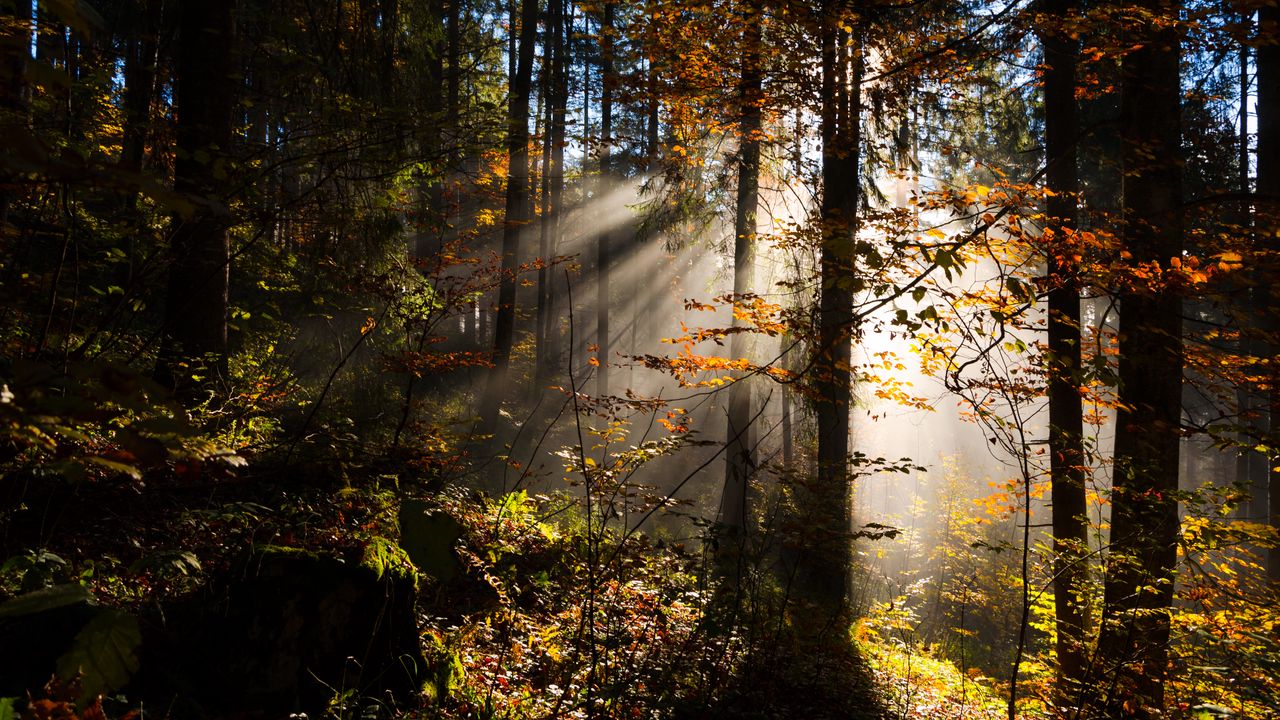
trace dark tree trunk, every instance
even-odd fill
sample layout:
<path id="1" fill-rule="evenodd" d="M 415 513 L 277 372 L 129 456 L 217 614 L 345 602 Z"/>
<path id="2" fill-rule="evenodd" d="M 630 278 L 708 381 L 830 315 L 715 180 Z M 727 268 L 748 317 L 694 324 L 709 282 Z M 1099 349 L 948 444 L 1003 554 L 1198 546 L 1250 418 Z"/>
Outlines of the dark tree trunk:
<path id="1" fill-rule="evenodd" d="M 1257 144 L 1257 191 L 1261 199 L 1258 205 L 1258 234 L 1275 239 L 1280 231 L 1280 174 L 1280 10 L 1274 5 L 1266 5 L 1259 12 L 1259 35 L 1261 39 L 1256 56 L 1258 137 Z M 1273 427 L 1280 416 L 1280 368 L 1275 367 L 1276 349 L 1274 334 L 1277 323 L 1271 322 L 1270 356 L 1272 360 L 1269 408 L 1270 423 Z M 1268 480 L 1266 514 L 1272 527 L 1280 528 L 1280 470 L 1275 469 L 1278 463 L 1272 462 Z M 1270 577 L 1280 583 L 1280 549 L 1273 548 L 1268 554 L 1267 568 Z M 1269 307 L 1273 310 L 1280 306 L 1280 293 L 1273 284 L 1269 289 L 1259 291 L 1269 293 Z"/>
<path id="2" fill-rule="evenodd" d="M 1114 457 L 1110 553 L 1108 557 L 1100 654 L 1117 681 L 1108 702 L 1109 711 L 1140 717 L 1156 717 L 1163 709 L 1170 626 L 1168 613 L 1172 600 L 1179 525 L 1177 501 L 1183 360 L 1181 346 L 1181 302 L 1176 286 L 1162 284 L 1120 291 L 1118 410 Z M 1182 253 L 1179 31 L 1174 27 L 1179 9 L 1175 2 L 1148 2 L 1156 21 L 1132 29 L 1136 47 L 1122 62 L 1121 115 L 1124 241 L 1134 263 L 1150 263 L 1165 268 Z"/>
<path id="3" fill-rule="evenodd" d="M 176 96 L 177 107 L 175 189 L 192 200 L 195 210 L 176 219 L 171 241 L 170 272 L 157 374 L 159 379 L 172 387 L 190 391 L 196 383 L 210 387 L 227 377 L 227 318 L 230 257 L 228 231 L 232 220 L 223 202 L 232 133 L 232 114 L 237 84 L 233 77 L 234 5 L 233 0 L 209 0 L 205 2 L 184 2 L 181 7 Z"/>
<path id="4" fill-rule="evenodd" d="M 551 67 L 548 77 L 547 138 L 546 142 L 543 196 L 544 201 L 541 228 L 541 253 L 545 263 L 550 263 L 557 252 L 560 234 L 561 212 L 564 184 L 563 171 L 567 106 L 569 97 L 565 29 L 565 0 L 549 0 L 548 29 L 551 35 Z M 544 379 L 550 376 L 559 362 L 560 348 L 559 318 L 556 313 L 556 268 L 548 265 L 540 269 L 538 279 L 540 291 L 538 311 L 538 374 Z"/>
<path id="5" fill-rule="evenodd" d="M 0 0 L 0 136 L 12 137 L 15 130 L 27 127 L 28 99 L 25 78 L 26 66 L 29 55 L 30 35 L 21 19 L 30 17 L 30 3 L 25 3 L 20 0 Z M 8 170 L 0 170 L 0 233 L 8 222 L 11 198 L 8 188 L 11 181 Z"/>
<path id="6" fill-rule="evenodd" d="M 605 1 L 600 31 L 600 41 L 602 72 L 601 118 L 601 141 L 600 154 L 601 176 L 597 198 L 607 198 L 615 188 L 613 146 L 613 121 L 614 99 L 618 81 L 615 67 L 613 34 L 616 5 L 613 1 Z M 614 228 L 607 228 L 597 236 L 596 279 L 596 330 L 599 365 L 596 369 L 597 377 L 597 394 L 603 397 L 609 394 L 610 386 L 611 337 L 610 332 L 610 281 Z"/>
<path id="7" fill-rule="evenodd" d="M 427 4 L 430 21 L 433 25 L 429 34 L 430 48 L 426 65 L 426 90 L 424 108 L 440 127 L 446 126 L 452 116 L 453 107 L 448 105 L 445 77 L 445 63 L 449 50 L 447 46 L 446 9 L 443 0 L 432 0 Z M 446 174 L 438 170 L 425 175 L 420 192 L 420 203 L 413 254 L 416 259 L 431 257 L 439 252 L 444 241 L 447 223 Z M 384 62 L 387 66 L 386 77 L 391 78 L 395 60 L 397 34 L 385 25 L 383 29 Z M 434 158 L 443 156 L 445 133 L 429 133 L 423 140 L 423 152 L 425 156 Z M 394 0 L 380 0 L 382 6 L 381 13 L 386 22 L 398 22 L 398 3 Z M 388 79 L 381 89 L 387 103 L 393 102 L 394 89 Z"/>
<path id="8" fill-rule="evenodd" d="M 528 154 L 530 99 L 535 42 L 537 31 L 538 0 L 522 0 L 520 7 L 518 52 L 513 60 L 515 71 L 511 80 L 507 135 L 508 167 L 499 292 L 494 328 L 492 370 L 485 391 L 480 410 L 481 423 L 488 431 L 496 427 L 501 401 L 506 391 L 510 356 L 514 338 L 515 316 L 516 275 L 521 237 L 528 222 L 529 197 Z M 513 33 L 518 20 L 513 15 Z"/>
<path id="9" fill-rule="evenodd" d="M 804 504 L 816 534 L 805 560 L 806 568 L 801 576 L 806 594 L 830 617 L 844 612 L 850 581 L 851 545 L 849 538 L 851 511 L 848 465 L 851 383 L 850 366 L 853 323 L 852 308 L 855 265 L 854 247 L 858 221 L 861 85 L 863 63 L 860 37 L 840 28 L 846 20 L 831 3 L 824 8 L 821 33 L 822 77 L 822 184 L 821 219 L 822 223 L 821 292 L 819 303 L 815 373 L 817 437 L 817 470 L 812 497 Z"/>
<path id="10" fill-rule="evenodd" d="M 738 96 L 739 108 L 739 141 L 734 253 L 734 301 L 750 291 L 754 268 L 754 248 L 757 226 L 762 124 L 761 18 L 750 2 L 743 2 L 740 11 L 743 30 L 742 44 L 743 52 Z M 726 430 L 726 475 L 721 507 L 721 521 L 725 537 L 721 540 L 722 570 L 728 578 L 740 578 L 751 513 L 748 485 L 755 466 L 751 429 L 752 417 L 751 385 L 748 378 L 740 377 L 730 386 Z M 734 361 L 747 357 L 749 350 L 746 333 L 735 333 L 730 338 L 730 356 Z M 740 325 L 735 315 L 734 326 Z"/>
<path id="11" fill-rule="evenodd" d="M 1053 240 L 1047 244 L 1049 289 L 1048 301 L 1049 437 L 1052 519 L 1054 539 L 1054 588 L 1057 641 L 1059 699 L 1066 704 L 1081 691 L 1085 664 L 1084 642 L 1088 623 L 1086 589 L 1088 548 L 1083 433 L 1081 358 L 1080 295 L 1069 254 L 1066 230 L 1076 228 L 1078 180 L 1077 160 L 1078 116 L 1075 96 L 1078 43 L 1063 29 L 1075 9 L 1073 0 L 1048 0 L 1045 5 L 1048 26 L 1041 31 L 1046 67 L 1044 74 L 1045 150 L 1047 166 L 1047 189 L 1052 192 L 1047 201 L 1048 227 L 1053 233 Z"/>
<path id="12" fill-rule="evenodd" d="M 1236 389 L 1238 421 L 1241 427 L 1237 435 L 1239 449 L 1236 461 L 1236 482 L 1240 487 L 1249 489 L 1251 501 L 1239 509 L 1241 519 L 1260 521 L 1267 517 L 1269 463 L 1267 454 L 1253 450 L 1267 434 L 1269 427 L 1269 409 L 1266 402 L 1254 388 L 1242 383 Z M 1238 189 L 1242 196 L 1250 195 L 1252 188 L 1250 173 L 1249 107 L 1250 85 L 1249 65 L 1251 56 L 1249 43 L 1242 42 L 1238 52 L 1239 77 L 1239 137 L 1237 145 Z M 1259 303 L 1262 286 L 1261 269 L 1255 265 L 1249 272 L 1241 273 L 1243 280 L 1238 291 L 1240 299 L 1237 308 L 1237 315 L 1242 323 L 1251 323 L 1259 319 L 1259 312 L 1266 312 Z M 1255 244 L 1259 239 L 1253 227 L 1253 203 L 1246 199 L 1240 202 L 1235 220 L 1243 233 L 1253 234 Z M 1266 343 L 1253 334 L 1245 333 L 1240 342 L 1240 352 L 1251 357 L 1265 357 Z M 1253 28 L 1253 11 L 1244 11 L 1240 19 L 1247 36 Z"/>
<path id="13" fill-rule="evenodd" d="M 132 36 L 127 40 L 124 70 L 125 89 L 124 98 L 124 128 L 120 163 L 124 169 L 137 173 L 143 169 L 145 148 L 150 122 L 150 113 L 155 92 L 157 57 L 159 41 L 161 2 L 157 0 L 146 0 L 135 5 L 134 10 L 137 15 L 134 22 Z"/>

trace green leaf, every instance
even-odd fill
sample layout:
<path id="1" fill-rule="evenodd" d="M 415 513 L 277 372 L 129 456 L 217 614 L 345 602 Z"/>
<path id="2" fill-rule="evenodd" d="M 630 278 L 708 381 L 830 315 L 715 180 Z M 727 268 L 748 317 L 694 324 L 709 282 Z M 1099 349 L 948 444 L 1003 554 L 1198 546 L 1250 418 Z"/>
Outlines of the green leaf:
<path id="1" fill-rule="evenodd" d="M 10 618 L 33 614 L 81 602 L 90 602 L 92 598 L 88 590 L 79 584 L 69 583 L 49 587 L 16 597 L 0 605 L 0 618 Z"/>
<path id="2" fill-rule="evenodd" d="M 140 480 L 142 476 L 141 471 L 135 466 L 98 456 L 89 456 L 84 459 L 88 462 L 99 466 L 128 476 L 135 480 Z"/>
<path id="3" fill-rule="evenodd" d="M 14 705 L 22 698 L 14 697 L 2 697 L 0 700 L 0 720 L 18 720 L 18 715 Z"/>
<path id="4" fill-rule="evenodd" d="M 76 637 L 67 653 L 57 660 L 57 673 L 62 680 L 70 681 L 80 673 L 82 690 L 79 702 L 82 707 L 100 695 L 112 692 L 124 686 L 139 666 L 137 651 L 141 643 L 141 635 L 138 621 L 134 616 L 115 610 L 108 610 L 101 613 L 87 624 Z"/>

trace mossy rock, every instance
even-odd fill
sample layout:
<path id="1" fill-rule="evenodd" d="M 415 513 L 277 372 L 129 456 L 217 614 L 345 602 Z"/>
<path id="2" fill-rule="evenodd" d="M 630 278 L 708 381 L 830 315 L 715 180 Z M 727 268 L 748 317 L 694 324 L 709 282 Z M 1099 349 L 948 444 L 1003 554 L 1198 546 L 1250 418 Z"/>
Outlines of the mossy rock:
<path id="1" fill-rule="evenodd" d="M 162 645 L 143 660 L 145 686 L 140 690 L 154 701 L 166 695 L 186 717 L 216 717 L 249 712 L 277 718 L 301 712 L 320 717 L 336 696 L 347 693 L 356 698 L 369 698 L 386 705 L 416 706 L 427 666 L 420 647 L 416 611 L 416 583 L 410 573 L 374 571 L 357 557 L 349 559 L 278 546 L 258 547 L 217 583 L 210 597 L 167 609 Z"/>
<path id="2" fill-rule="evenodd" d="M 401 536 L 400 545 L 414 565 L 423 573 L 429 575 L 441 583 L 447 583 L 459 574 L 460 567 L 453 549 L 463 531 L 462 525 L 453 517 L 441 509 L 433 508 L 421 500 L 405 500 L 401 505 L 398 518 Z"/>
<path id="3" fill-rule="evenodd" d="M 419 578 L 416 567 L 404 550 L 393 541 L 378 537 L 368 541 L 362 556 L 361 566 L 370 571 L 379 579 L 389 574 L 400 581 L 413 583 L 416 588 Z"/>
<path id="4" fill-rule="evenodd" d="M 25 697 L 29 691 L 35 694 L 55 673 L 59 659 L 69 650 L 83 629 L 104 611 L 95 604 L 87 591 L 76 583 L 46 588 L 20 596 L 0 605 L 0 696 Z"/>
<path id="5" fill-rule="evenodd" d="M 427 703 L 434 704 L 443 702 L 460 686 L 465 674 L 465 669 L 460 656 L 455 650 L 449 647 L 437 632 L 428 632 L 423 637 L 426 648 L 426 676 L 422 691 Z"/>

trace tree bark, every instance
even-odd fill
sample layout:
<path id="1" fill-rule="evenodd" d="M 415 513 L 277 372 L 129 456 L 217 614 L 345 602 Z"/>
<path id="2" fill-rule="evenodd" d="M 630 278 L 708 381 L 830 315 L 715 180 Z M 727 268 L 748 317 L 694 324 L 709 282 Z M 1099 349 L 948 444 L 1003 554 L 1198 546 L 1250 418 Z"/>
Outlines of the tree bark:
<path id="1" fill-rule="evenodd" d="M 1258 206 L 1257 235 L 1275 240 L 1280 229 L 1280 203 L 1275 198 L 1280 197 L 1280 10 L 1274 5 L 1265 5 L 1259 12 L 1259 43 L 1256 56 L 1257 96 L 1257 191 L 1262 200 Z M 1280 324 L 1273 321 L 1269 323 L 1272 334 L 1267 343 L 1271 350 L 1271 391 L 1268 404 L 1270 425 L 1274 426 L 1280 415 L 1280 370 L 1276 363 L 1275 327 Z M 1272 527 L 1280 528 L 1280 470 L 1275 469 L 1280 463 L 1272 461 L 1269 465 L 1266 514 Z M 1274 548 L 1268 553 L 1267 568 L 1271 579 L 1280 583 L 1280 549 Z M 1280 294 L 1273 284 L 1269 289 L 1258 288 L 1258 292 L 1268 292 L 1269 307 L 1273 310 L 1280 306 Z"/>
<path id="2" fill-rule="evenodd" d="M 136 15 L 133 25 L 131 37 L 127 40 L 124 70 L 125 87 L 124 98 L 124 128 L 120 163 L 124 169 L 137 173 L 143 169 L 145 145 L 148 134 L 152 102 L 155 95 L 157 56 L 159 42 L 160 0 L 146 0 L 133 6 Z"/>
<path id="3" fill-rule="evenodd" d="M 840 28 L 845 19 L 834 4 L 825 5 L 821 31 L 822 80 L 821 96 L 822 178 L 821 222 L 822 230 L 817 355 L 814 365 L 815 376 L 817 436 L 817 473 L 805 509 L 818 533 L 808 552 L 801 578 L 806 596 L 829 618 L 844 613 L 850 582 L 851 544 L 850 539 L 851 509 L 848 467 L 851 370 L 852 299 L 856 285 L 854 249 L 858 217 L 862 48 L 860 35 Z"/>
<path id="4" fill-rule="evenodd" d="M 601 178 L 597 200 L 607 198 L 615 188 L 613 148 L 613 109 L 616 87 L 618 83 L 614 55 L 614 21 L 617 3 L 605 1 L 600 29 L 600 41 L 602 72 L 600 164 Z M 597 235 L 596 280 L 596 330 L 599 365 L 596 369 L 597 379 L 597 394 L 602 397 L 610 393 L 610 364 L 611 348 L 610 325 L 610 281 L 614 228 L 608 228 Z"/>
<path id="5" fill-rule="evenodd" d="M 537 26 L 538 0 L 522 0 L 519 19 L 519 43 L 510 90 L 507 139 L 508 165 L 500 279 L 492 355 L 493 368 L 486 387 L 480 410 L 482 426 L 487 432 L 496 427 L 501 401 L 507 389 L 510 355 L 514 338 L 516 277 L 520 241 L 528 221 L 529 198 L 528 155 L 530 97 Z M 517 18 L 512 16 L 512 32 L 517 24 Z"/>
<path id="6" fill-rule="evenodd" d="M 30 16 L 30 4 L 15 0 L 1 0 L 0 5 L 0 86 L 0 135 L 10 137 L 14 129 L 28 126 L 28 101 L 25 77 L 30 41 L 29 32 L 23 32 L 21 18 Z M 12 198 L 7 186 L 12 182 L 8 169 L 0 172 L 0 233 L 7 224 Z"/>
<path id="7" fill-rule="evenodd" d="M 232 114 L 237 83 L 233 77 L 234 0 L 210 0 L 203 2 L 184 2 L 181 7 L 176 96 L 178 120 L 176 130 L 175 190 L 192 198 L 196 207 L 189 216 L 178 218 L 171 239 L 171 258 L 162 339 L 157 368 L 158 380 L 185 393 L 200 385 L 209 387 L 227 377 L 227 317 L 230 263 L 228 229 L 232 218 L 223 203 L 232 133 Z"/>
<path id="8" fill-rule="evenodd" d="M 1153 717 L 1162 713 L 1179 524 L 1177 500 L 1182 387 L 1181 306 L 1178 288 L 1165 277 L 1149 280 L 1150 285 L 1122 289 L 1120 295 L 1118 411 L 1114 455 L 1110 553 L 1106 565 L 1104 620 L 1100 638 L 1100 657 L 1115 674 L 1107 711 L 1135 717 Z M 1155 20 L 1132 28 L 1135 48 L 1122 64 L 1121 132 L 1124 173 L 1122 231 L 1133 263 L 1170 269 L 1170 261 L 1182 253 L 1180 113 L 1180 34 L 1175 25 L 1180 7 L 1172 1 L 1150 0 L 1144 4 Z"/>
<path id="9" fill-rule="evenodd" d="M 1236 461 L 1236 483 L 1250 492 L 1250 501 L 1239 509 L 1239 518 L 1260 522 L 1268 516 L 1269 457 L 1254 449 L 1269 432 L 1269 406 L 1254 387 L 1241 383 L 1236 389 L 1237 413 L 1240 430 L 1235 434 L 1239 445 Z M 1253 202 L 1247 198 L 1253 190 L 1250 173 L 1249 107 L 1250 87 L 1249 66 L 1252 48 L 1247 40 L 1238 48 L 1239 130 L 1237 149 L 1238 191 L 1243 199 L 1236 210 L 1235 222 L 1240 226 L 1242 233 L 1252 235 L 1256 244 L 1259 240 L 1253 221 Z M 1261 268 L 1256 265 L 1243 275 L 1238 291 L 1240 298 L 1236 314 L 1242 324 L 1256 322 L 1266 310 L 1258 303 L 1263 289 Z M 1266 357 L 1266 342 L 1247 331 L 1239 341 L 1239 352 L 1252 357 Z M 1249 35 L 1253 29 L 1253 10 L 1243 10 L 1240 16 L 1244 34 Z"/>
<path id="10" fill-rule="evenodd" d="M 565 35 L 565 0 L 549 0 L 547 28 L 551 35 L 550 64 L 547 86 L 547 136 L 545 154 L 546 167 L 543 177 L 543 205 L 541 223 L 541 254 L 545 263 L 550 263 L 559 245 L 561 203 L 563 196 L 563 171 L 568 95 L 568 80 Z M 538 377 L 544 379 L 551 375 L 559 361 L 560 347 L 559 318 L 555 314 L 556 298 L 554 268 L 547 265 L 539 270 L 538 279 L 539 288 L 537 362 Z"/>
<path id="11" fill-rule="evenodd" d="M 1066 705 L 1081 691 L 1085 666 L 1084 643 L 1089 622 L 1086 593 L 1088 549 L 1081 386 L 1080 293 L 1069 256 L 1066 230 L 1076 227 L 1078 180 L 1077 160 L 1078 116 L 1075 95 L 1078 45 L 1063 28 L 1076 8 L 1073 0 L 1048 0 L 1045 5 L 1046 26 L 1040 30 L 1046 66 L 1044 73 L 1045 154 L 1047 165 L 1047 189 L 1052 193 L 1047 200 L 1048 227 L 1055 238 L 1048 245 L 1047 272 L 1050 284 L 1048 299 L 1049 438 L 1052 518 L 1054 541 L 1054 589 L 1057 641 L 1059 701 Z"/>
<path id="12" fill-rule="evenodd" d="M 737 192 L 734 232 L 734 291 L 735 302 L 752 289 L 759 194 L 762 119 L 761 18 L 756 7 L 750 1 L 741 3 L 742 43 L 742 67 L 738 89 L 739 137 Z M 726 474 L 721 506 L 721 571 L 736 587 L 740 583 L 743 560 L 751 514 L 748 485 L 755 468 L 752 434 L 752 388 L 748 377 L 738 377 L 729 388 L 726 435 Z M 732 334 L 730 341 L 730 358 L 735 361 L 748 357 L 750 344 L 744 332 Z M 733 327 L 742 327 L 735 314 Z"/>

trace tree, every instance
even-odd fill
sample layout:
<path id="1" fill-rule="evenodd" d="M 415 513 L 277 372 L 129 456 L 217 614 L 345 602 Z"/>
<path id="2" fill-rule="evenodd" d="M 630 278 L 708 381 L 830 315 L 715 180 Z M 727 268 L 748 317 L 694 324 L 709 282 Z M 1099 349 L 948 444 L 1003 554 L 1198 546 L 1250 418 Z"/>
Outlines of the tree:
<path id="1" fill-rule="evenodd" d="M 540 254 L 544 264 L 538 270 L 537 341 L 536 372 L 541 379 L 547 377 L 557 365 L 560 350 L 559 321 L 554 312 L 557 300 L 554 268 L 549 266 L 551 258 L 559 244 L 564 186 L 564 153 L 566 142 L 566 119 L 569 96 L 567 44 L 565 40 L 565 0 L 549 0 L 547 28 L 550 34 L 549 67 L 544 69 L 546 101 L 546 138 L 543 151 L 542 202 L 540 229 Z"/>
<path id="2" fill-rule="evenodd" d="M 150 122 L 150 113 L 155 94 L 161 14 L 159 0 L 130 3 L 132 12 L 130 32 L 125 44 L 124 70 L 125 90 L 124 102 L 125 120 L 120 161 L 123 168 L 136 173 L 143 170 L 145 148 Z"/>
<path id="3" fill-rule="evenodd" d="M 1132 255 L 1134 284 L 1120 289 L 1118 410 L 1114 456 L 1110 550 L 1106 565 L 1103 624 L 1099 644 L 1100 656 L 1114 674 L 1117 691 L 1108 700 L 1109 711 L 1151 718 L 1162 712 L 1178 535 L 1178 466 L 1182 395 L 1181 302 L 1172 264 L 1182 256 L 1182 225 L 1180 108 L 1181 104 L 1179 5 L 1169 0 L 1152 0 L 1135 5 L 1145 20 L 1131 24 L 1133 48 L 1122 60 L 1121 111 L 1121 154 L 1124 170 L 1122 231 L 1125 250 Z"/>
<path id="4" fill-rule="evenodd" d="M 236 97 L 237 79 L 232 76 L 234 43 L 234 0 L 211 0 L 207 2 L 186 2 L 181 5 L 180 26 L 181 41 L 177 58 L 176 102 L 178 117 L 176 132 L 175 190 L 186 195 L 192 209 L 177 216 L 170 241 L 170 266 L 162 338 L 157 367 L 157 378 L 171 387 L 191 390 L 195 381 L 207 385 L 227 379 L 227 321 L 230 261 L 228 229 L 234 223 L 223 198 L 231 163 L 232 112 Z"/>
<path id="5" fill-rule="evenodd" d="M 743 51 L 738 93 L 738 130 L 737 185 L 734 230 L 734 262 L 733 291 L 735 304 L 744 301 L 754 274 L 754 244 L 756 240 L 762 128 L 762 96 L 761 40 L 763 17 L 761 11 L 752 1 L 739 4 Z M 735 586 L 740 580 L 742 558 L 750 519 L 749 482 L 755 468 L 754 447 L 752 440 L 752 388 L 746 377 L 739 377 L 729 388 L 726 436 L 726 479 L 721 504 L 721 522 L 726 530 L 722 551 L 728 551 L 726 558 L 735 564 L 731 578 Z M 730 357 L 735 361 L 746 358 L 748 349 L 748 334 L 735 316 L 733 327 L 745 331 L 732 334 L 730 342 Z"/>
<path id="6" fill-rule="evenodd" d="M 1259 43 L 1256 55 L 1258 133 L 1257 148 L 1257 184 L 1258 206 L 1266 212 L 1259 212 L 1259 236 L 1270 238 L 1274 244 L 1280 224 L 1280 116 L 1280 9 L 1270 4 L 1261 7 L 1258 21 Z M 1280 528 L 1280 464 L 1273 461 L 1269 473 L 1267 493 L 1268 523 L 1274 528 Z M 1273 433 L 1280 414 L 1280 390 L 1276 383 L 1280 378 L 1280 369 L 1273 366 L 1270 371 L 1271 391 L 1268 409 Z M 1268 574 L 1273 581 L 1280 582 L 1280 548 L 1271 548 L 1267 563 Z M 1274 312 L 1278 306 L 1276 287 L 1273 282 L 1268 291 L 1269 308 Z M 1273 362 L 1275 357 L 1274 339 L 1270 345 Z"/>
<path id="7" fill-rule="evenodd" d="M 1048 308 L 1049 441 L 1054 559 L 1054 590 L 1060 699 L 1067 700 L 1078 691 L 1084 678 L 1088 604 L 1085 594 L 1088 549 L 1081 385 L 1080 291 L 1070 262 L 1070 235 L 1076 224 L 1078 182 L 1077 159 L 1078 120 L 1075 95 L 1078 46 L 1065 27 L 1076 7 L 1072 0 L 1051 0 L 1044 4 L 1039 32 L 1044 51 L 1043 79 L 1048 230 L 1046 234 L 1060 242 L 1047 248 Z"/>
<path id="8" fill-rule="evenodd" d="M 515 69 L 510 82 L 507 131 L 507 149 L 508 163 L 502 241 L 502 261 L 492 358 L 493 368 L 486 386 L 480 409 L 481 425 L 490 432 L 496 425 L 503 395 L 508 389 L 508 370 L 515 329 L 517 265 L 521 238 L 529 219 L 529 177 L 528 156 L 530 99 L 535 44 L 537 33 L 538 0 L 521 0 L 518 23 L 513 11 L 511 23 L 513 33 L 519 28 L 518 51 L 513 60 Z"/>
<path id="9" fill-rule="evenodd" d="M 5 0 L 0 5 L 0 129 L 26 126 L 27 93 L 25 74 L 29 54 L 30 34 L 26 29 L 26 23 L 22 22 L 24 15 L 30 16 L 30 6 L 16 0 Z M 0 188 L 0 232 L 9 221 L 9 190 Z M 7 186 L 9 181 L 8 177 L 0 176 L 0 182 Z M 5 168 L 4 176 L 10 172 Z"/>
<path id="10" fill-rule="evenodd" d="M 808 596 L 832 617 L 843 612 L 849 585 L 851 506 L 848 470 L 851 381 L 850 371 L 853 293 L 855 289 L 855 241 L 858 223 L 861 93 L 863 54 L 860 20 L 849 29 L 850 18 L 838 3 L 824 2 L 820 19 L 822 164 L 820 293 L 817 317 L 817 338 L 814 363 L 815 409 L 817 428 L 817 470 L 805 509 L 820 532 L 807 552 L 805 578 Z"/>
<path id="11" fill-rule="evenodd" d="M 614 133 L 615 97 L 619 81 L 616 67 L 615 48 L 615 21 L 617 2 L 605 0 L 599 34 L 601 69 L 601 136 L 598 150 L 600 167 L 599 195 L 606 197 L 616 187 Z M 599 361 L 596 378 L 597 395 L 603 397 L 610 393 L 611 338 L 610 333 L 610 281 L 614 228 L 607 228 L 596 236 L 596 335 Z"/>

